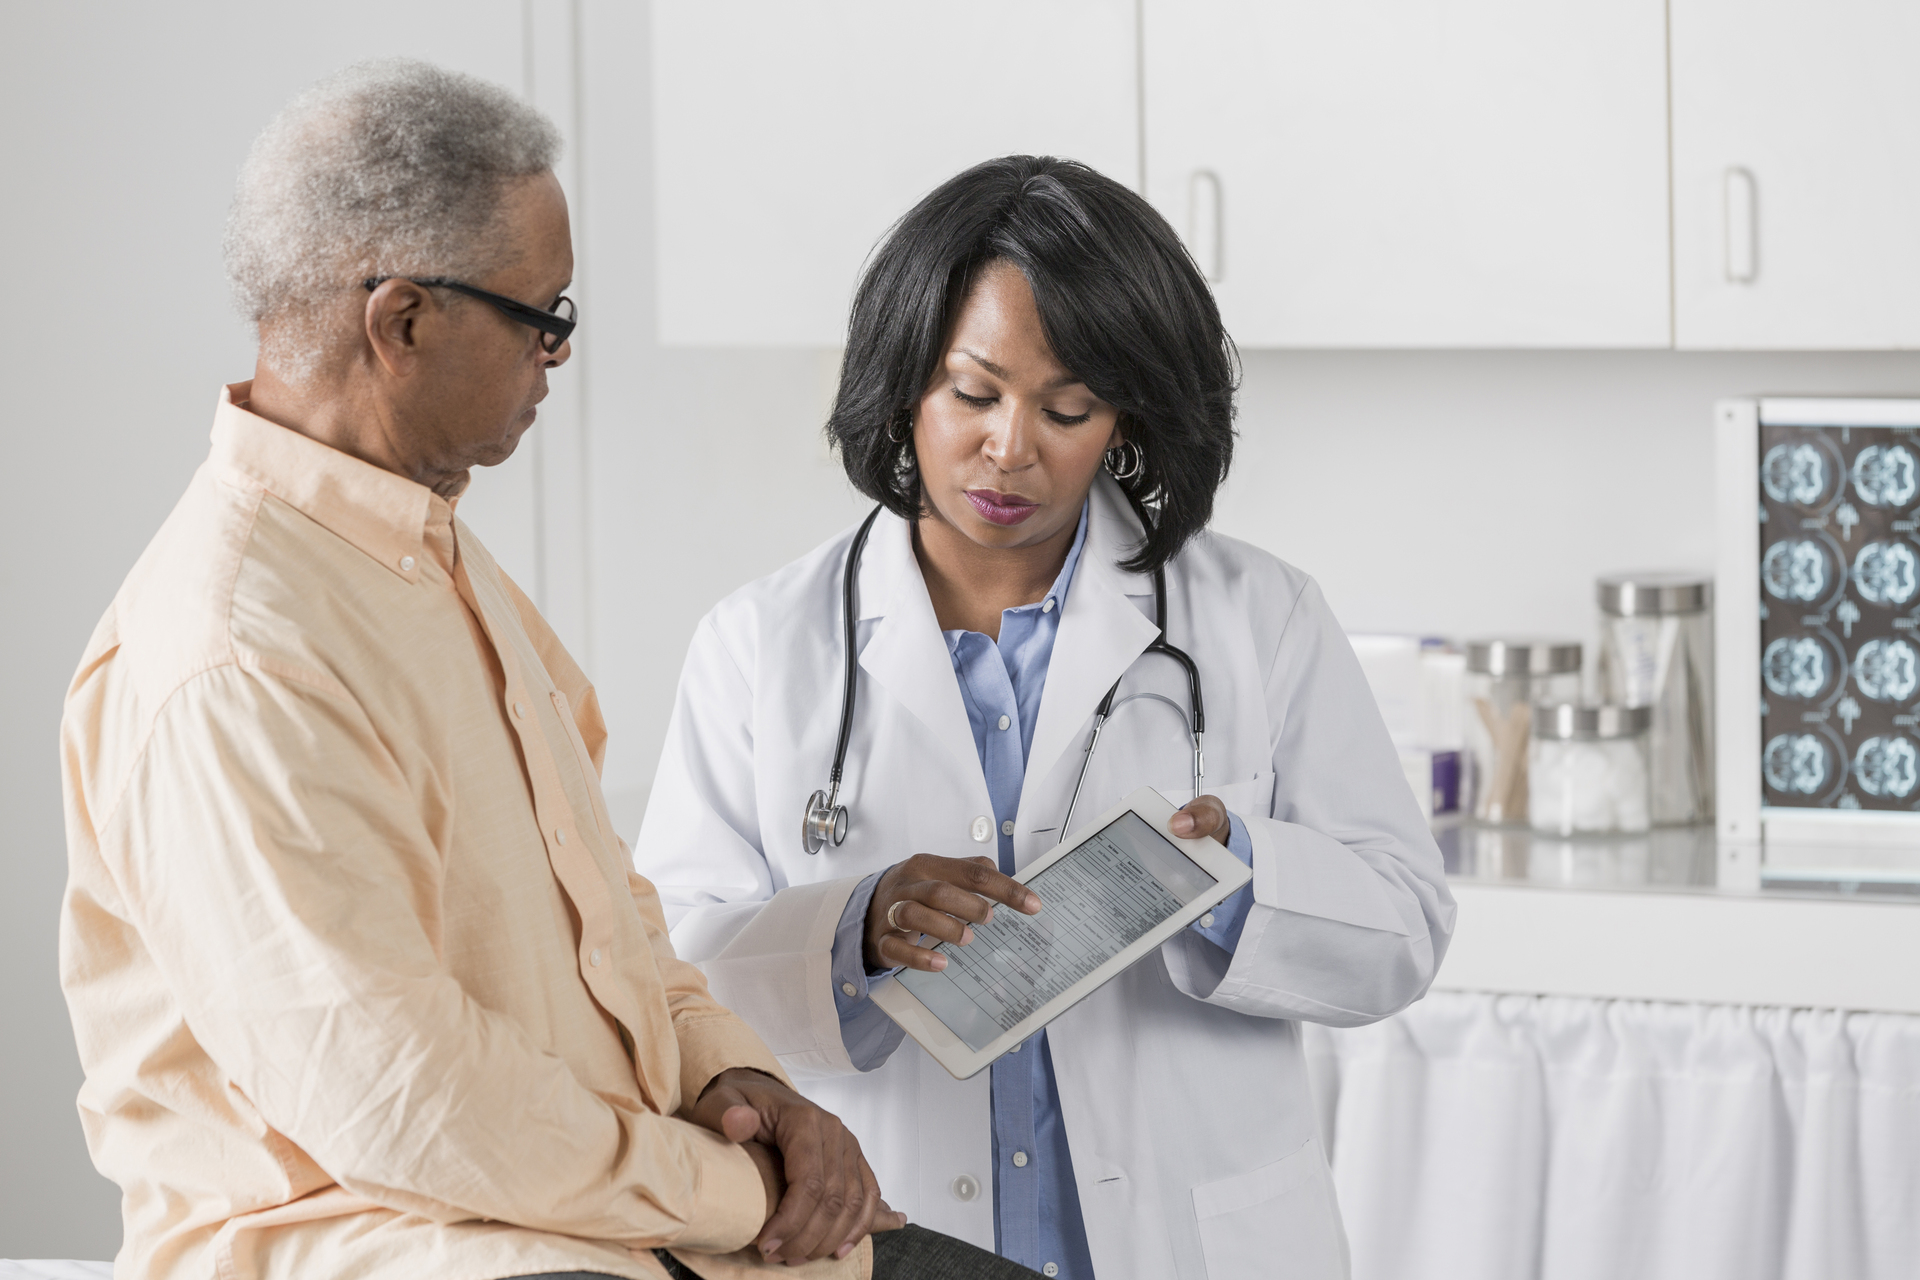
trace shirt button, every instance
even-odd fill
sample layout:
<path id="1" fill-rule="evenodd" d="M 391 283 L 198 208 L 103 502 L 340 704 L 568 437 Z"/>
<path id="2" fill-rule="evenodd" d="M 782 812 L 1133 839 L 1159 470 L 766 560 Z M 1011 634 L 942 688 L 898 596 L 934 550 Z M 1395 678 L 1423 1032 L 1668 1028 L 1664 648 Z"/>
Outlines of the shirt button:
<path id="1" fill-rule="evenodd" d="M 858 993 L 858 989 L 854 983 L 849 981 L 842 984 L 841 990 L 844 995 L 851 998 L 856 997 Z"/>
<path id="2" fill-rule="evenodd" d="M 1008 1052 L 1015 1053 L 1021 1052 L 1022 1044 L 1017 1044 Z"/>
<path id="3" fill-rule="evenodd" d="M 401 558 L 399 563 L 403 571 L 412 571 L 415 565 L 415 558 L 409 555 Z"/>
<path id="4" fill-rule="evenodd" d="M 1042 1274 L 1047 1277 L 1056 1277 L 1059 1272 L 1058 1264 L 1053 1262 L 1046 1262 L 1042 1269 Z"/>
<path id="5" fill-rule="evenodd" d="M 1010 836 L 1014 834 L 1015 828 L 1015 823 L 1011 820 L 1004 820 L 1001 825 L 1001 834 Z"/>
<path id="6" fill-rule="evenodd" d="M 1205 914 L 1200 918 L 1199 922 L 1202 928 L 1213 928 L 1215 921 L 1215 916 L 1210 912 Z"/>
<path id="7" fill-rule="evenodd" d="M 1028 1164 L 1029 1160 L 1027 1153 L 1023 1151 L 1016 1151 L 1011 1159 L 1016 1168 L 1023 1168 Z"/>
<path id="8" fill-rule="evenodd" d="M 554 835 L 557 843 L 563 846 L 566 844 L 567 840 L 566 834 L 563 828 L 555 828 Z"/>
<path id="9" fill-rule="evenodd" d="M 590 965 L 597 968 L 601 965 L 602 957 L 602 951 L 599 949 L 595 949 L 590 953 L 589 960 Z"/>
<path id="10" fill-rule="evenodd" d="M 974 841 L 983 843 L 988 841 L 992 834 L 992 825 L 988 817 L 982 815 L 976 817 L 971 824 L 971 834 Z"/>
<path id="11" fill-rule="evenodd" d="M 954 1179 L 950 1185 L 950 1189 L 955 1198 L 963 1202 L 970 1202 L 976 1197 L 979 1191 L 979 1185 L 976 1179 L 970 1175 L 962 1174 Z"/>
<path id="12" fill-rule="evenodd" d="M 1003 714 L 998 718 L 997 725 L 998 729 L 1002 731 L 1008 730 L 1011 724 L 1011 720 L 1009 716 Z"/>
<path id="13" fill-rule="evenodd" d="M 517 701 L 512 704 L 512 709 L 516 717 L 524 719 L 527 714 L 523 703 Z"/>
<path id="14" fill-rule="evenodd" d="M 1051 612 L 1055 606 L 1055 599 L 1050 596 L 1043 603 L 1041 610 L 1043 614 Z"/>

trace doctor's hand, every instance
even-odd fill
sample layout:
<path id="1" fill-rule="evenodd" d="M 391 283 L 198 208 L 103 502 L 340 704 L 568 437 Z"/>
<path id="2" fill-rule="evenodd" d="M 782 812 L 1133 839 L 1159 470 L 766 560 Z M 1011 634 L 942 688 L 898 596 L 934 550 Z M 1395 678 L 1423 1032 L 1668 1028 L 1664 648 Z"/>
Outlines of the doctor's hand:
<path id="1" fill-rule="evenodd" d="M 1199 839 L 1210 836 L 1225 846 L 1229 840 L 1231 825 L 1227 809 L 1219 798 L 1211 795 L 1202 795 L 1181 808 L 1168 822 L 1169 829 L 1177 836 Z"/>
<path id="2" fill-rule="evenodd" d="M 769 1261 L 795 1263 L 832 1256 L 845 1257 L 868 1233 L 904 1227 L 906 1218 L 886 1205 L 856 1138 L 832 1115 L 773 1078 L 752 1070 L 736 1068 L 718 1074 L 683 1116 L 741 1145 L 759 1170 L 767 1195 L 767 1219 L 754 1244 Z"/>
<path id="3" fill-rule="evenodd" d="M 935 972 L 947 966 L 946 957 L 917 944 L 920 934 L 961 946 L 972 942 L 972 925 L 987 923 L 997 902 L 1032 916 L 1041 910 L 1039 895 L 997 870 L 995 862 L 987 857 L 957 859 L 919 853 L 889 868 L 877 881 L 865 923 L 864 960 L 870 972 L 899 966 Z"/>

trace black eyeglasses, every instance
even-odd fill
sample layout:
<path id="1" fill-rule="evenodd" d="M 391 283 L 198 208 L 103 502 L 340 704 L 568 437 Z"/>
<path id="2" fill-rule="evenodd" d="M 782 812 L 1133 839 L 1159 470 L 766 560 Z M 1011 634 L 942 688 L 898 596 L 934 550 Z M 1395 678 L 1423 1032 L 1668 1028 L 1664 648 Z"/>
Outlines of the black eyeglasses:
<path id="1" fill-rule="evenodd" d="M 566 342 L 577 325 L 577 310 L 573 301 L 563 295 L 557 298 L 550 309 L 543 310 L 453 279 L 441 277 L 408 277 L 376 276 L 363 280 L 363 287 L 370 293 L 388 279 L 403 278 L 421 286 L 447 288 L 490 304 L 511 319 L 541 331 L 540 345 L 545 352 L 554 353 Z"/>

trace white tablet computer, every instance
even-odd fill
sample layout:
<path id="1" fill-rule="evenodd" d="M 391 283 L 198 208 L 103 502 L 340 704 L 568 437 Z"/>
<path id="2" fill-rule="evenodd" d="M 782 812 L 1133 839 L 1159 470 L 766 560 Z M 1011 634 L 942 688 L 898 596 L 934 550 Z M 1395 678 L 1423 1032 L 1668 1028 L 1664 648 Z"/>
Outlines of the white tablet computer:
<path id="1" fill-rule="evenodd" d="M 1035 861 L 1013 877 L 1039 893 L 1043 910 L 1033 917 L 1000 905 L 968 946 L 937 944 L 950 963 L 940 973 L 907 970 L 874 986 L 871 999 L 959 1080 L 974 1075 L 1249 882 L 1252 871 L 1216 840 L 1179 838 L 1167 829 L 1176 808 L 1155 790 L 1143 787 L 1075 838 Z"/>

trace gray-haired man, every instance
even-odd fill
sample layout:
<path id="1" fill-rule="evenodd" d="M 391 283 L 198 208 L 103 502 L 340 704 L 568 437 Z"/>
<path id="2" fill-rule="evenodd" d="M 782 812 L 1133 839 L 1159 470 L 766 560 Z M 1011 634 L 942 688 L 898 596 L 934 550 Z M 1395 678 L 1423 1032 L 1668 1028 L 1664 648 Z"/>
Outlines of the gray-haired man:
<path id="1" fill-rule="evenodd" d="M 572 250 L 552 125 L 501 89 L 416 62 L 354 67 L 299 97 L 260 138 L 244 170 L 228 233 L 229 274 L 261 337 L 257 375 L 221 396 L 210 456 L 99 624 L 70 692 L 62 731 L 71 875 L 63 912 L 62 973 L 87 1074 L 79 1105 L 97 1165 L 124 1188 L 123 1274 L 159 1277 L 492 1277 L 563 1273 L 729 1276 L 779 1262 L 892 1275 L 1029 1275 L 958 1243 L 900 1226 L 846 1128 L 789 1088 L 768 1050 L 672 952 L 652 885 L 632 873 L 597 784 L 605 732 L 592 687 L 533 608 L 453 513 L 471 470 L 509 457 L 570 350 Z"/>

